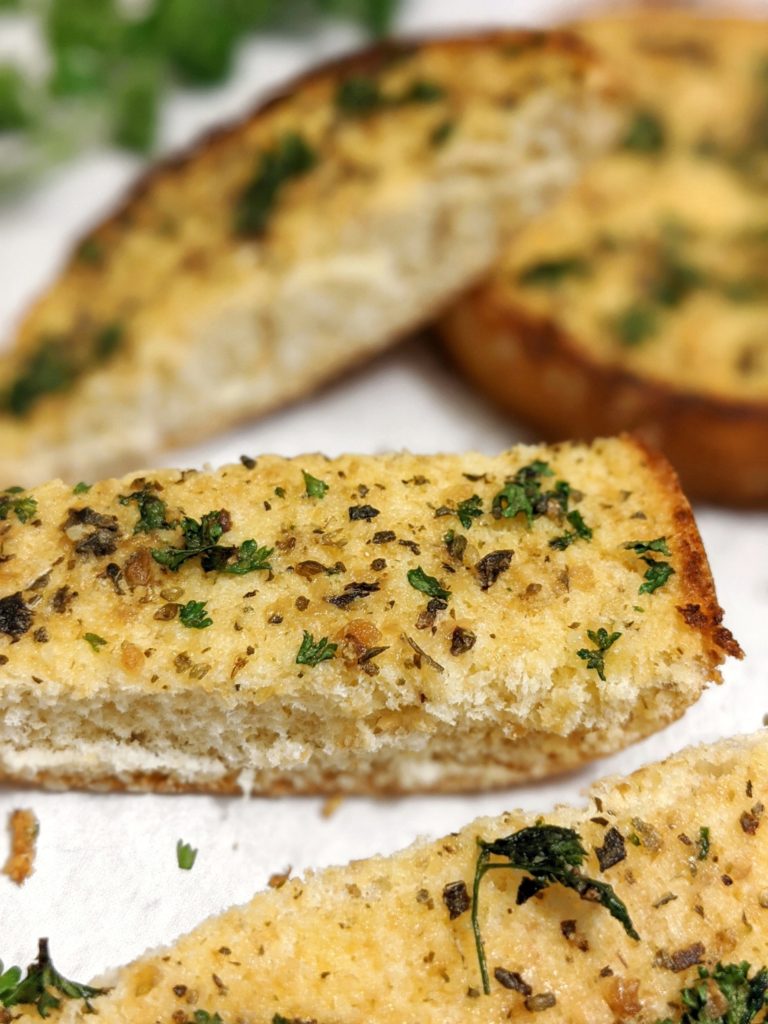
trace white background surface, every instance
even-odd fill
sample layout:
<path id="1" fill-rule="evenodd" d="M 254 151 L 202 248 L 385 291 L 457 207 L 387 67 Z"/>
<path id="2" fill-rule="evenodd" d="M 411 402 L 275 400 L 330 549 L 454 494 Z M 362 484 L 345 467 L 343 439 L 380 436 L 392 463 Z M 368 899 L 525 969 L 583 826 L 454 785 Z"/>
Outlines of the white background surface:
<path id="1" fill-rule="evenodd" d="M 644 743 L 569 778 L 491 795 L 390 800 L 347 799 L 329 821 L 320 816 L 322 801 L 311 799 L 276 800 L 39 793 L 0 788 L 0 862 L 5 858 L 4 822 L 10 809 L 31 806 L 41 822 L 36 872 L 21 890 L 0 875 L 0 955 L 6 963 L 26 963 L 33 957 L 38 936 L 49 935 L 56 964 L 65 974 L 83 981 L 189 929 L 206 915 L 247 899 L 275 872 L 292 865 L 295 871 L 397 849 L 421 834 L 436 835 L 459 827 L 473 817 L 517 806 L 545 810 L 557 801 L 576 800 L 589 780 L 608 772 L 627 771 L 691 742 L 757 729 L 768 707 L 768 516 L 698 509 L 698 517 L 729 624 L 747 653 L 746 661 L 725 666 L 726 685 L 712 690 L 681 722 Z M 245 453 L 273 451 L 288 455 L 318 448 L 332 455 L 348 449 L 372 452 L 405 447 L 420 451 L 476 449 L 493 453 L 528 436 L 486 407 L 454 377 L 427 340 L 411 342 L 298 407 L 203 446 L 167 456 L 167 464 L 222 463 Z M 111 204 L 139 169 L 137 160 L 106 151 L 90 155 L 56 173 L 44 185 L 0 210 L 0 336 L 7 336 L 25 303 L 53 272 L 75 236 Z M 167 106 L 162 128 L 165 148 L 189 141 L 201 128 L 246 110 L 263 89 L 308 63 L 354 44 L 355 33 L 341 28 L 304 41 L 275 38 L 250 45 L 243 51 L 234 81 L 210 93 L 175 95 Z M 540 23 L 555 5 L 534 0 L 417 0 L 405 4 L 400 26 L 403 31 L 496 23 Z M 200 850 L 192 872 L 177 869 L 175 846 L 180 836 Z M 0 22 L 0 49 L 10 41 Z"/>

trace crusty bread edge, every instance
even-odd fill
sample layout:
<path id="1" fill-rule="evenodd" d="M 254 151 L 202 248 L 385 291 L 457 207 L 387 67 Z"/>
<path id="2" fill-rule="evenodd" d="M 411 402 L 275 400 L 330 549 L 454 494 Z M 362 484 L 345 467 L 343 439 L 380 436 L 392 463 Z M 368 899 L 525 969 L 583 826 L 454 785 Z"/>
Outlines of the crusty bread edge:
<path id="1" fill-rule="evenodd" d="M 481 285 L 468 293 L 440 320 L 439 332 L 449 354 L 464 375 L 505 410 L 531 424 L 550 440 L 566 436 L 586 440 L 627 429 L 665 453 L 679 474 L 686 489 L 693 498 L 727 506 L 759 508 L 768 506 L 768 403 L 731 400 L 671 386 L 613 364 L 598 362 L 552 318 L 535 316 L 503 296 L 499 298 L 493 285 Z"/>

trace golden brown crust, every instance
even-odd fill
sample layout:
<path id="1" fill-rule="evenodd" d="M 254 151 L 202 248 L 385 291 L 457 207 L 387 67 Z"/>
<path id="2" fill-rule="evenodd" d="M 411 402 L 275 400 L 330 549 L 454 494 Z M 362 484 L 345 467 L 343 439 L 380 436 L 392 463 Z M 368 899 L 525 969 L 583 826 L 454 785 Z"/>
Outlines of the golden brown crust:
<path id="1" fill-rule="evenodd" d="M 731 402 L 676 388 L 592 358 L 553 319 L 538 317 L 498 296 L 492 287 L 480 286 L 443 317 L 440 331 L 452 356 L 463 373 L 505 410 L 523 418 L 551 441 L 565 436 L 587 439 L 628 430 L 668 455 L 690 496 L 728 506 L 761 507 L 768 503 L 768 405 L 760 402 Z"/>
<path id="2" fill-rule="evenodd" d="M 244 457 L 242 464 L 205 472 L 167 470 L 92 484 L 84 495 L 57 481 L 15 498 L 22 507 L 6 507 L 0 579 L 0 708 L 13 708 L 13 719 L 0 713 L 0 769 L 7 778 L 89 788 L 282 792 L 463 791 L 502 785 L 567 770 L 658 730 L 683 712 L 718 675 L 726 655 L 741 653 L 724 632 L 707 561 L 688 503 L 668 462 L 633 439 L 617 437 L 585 446 L 522 447 L 494 458 L 481 455 Z M 617 634 L 618 642 L 597 675 L 588 661 L 595 630 Z M 227 542 L 194 550 L 203 518 L 221 526 Z M 520 499 L 519 474 L 531 488 L 528 505 L 505 517 L 503 501 Z M 663 538 L 663 568 L 636 548 Z M 649 590 L 649 563 L 664 577 Z M 322 640 L 329 657 L 306 656 Z M 207 623 L 194 621 L 204 607 Z"/>
<path id="3" fill-rule="evenodd" d="M 718 602 L 709 561 L 690 505 L 682 490 L 679 475 L 668 459 L 638 436 L 632 434 L 628 439 L 644 452 L 648 463 L 670 494 L 677 494 L 677 506 L 672 515 L 679 528 L 678 539 L 682 554 L 680 571 L 686 586 L 690 591 L 691 603 L 678 609 L 688 625 L 696 624 L 708 635 L 713 644 L 730 656 L 743 659 L 743 651 L 731 632 L 722 626 L 724 612 Z M 696 615 L 689 613 L 692 608 L 696 609 Z"/>

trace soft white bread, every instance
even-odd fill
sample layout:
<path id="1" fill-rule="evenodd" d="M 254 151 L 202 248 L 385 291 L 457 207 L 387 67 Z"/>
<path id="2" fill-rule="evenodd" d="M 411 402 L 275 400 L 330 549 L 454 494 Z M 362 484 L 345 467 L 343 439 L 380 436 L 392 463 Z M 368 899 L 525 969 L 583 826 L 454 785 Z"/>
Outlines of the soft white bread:
<path id="1" fill-rule="evenodd" d="M 59 475 L 74 482 L 145 465 L 160 446 L 196 439 L 302 395 L 429 320 L 448 300 L 490 270 L 503 237 L 570 184 L 583 162 L 611 140 L 619 123 L 606 78 L 585 45 L 564 34 L 503 33 L 386 47 L 323 68 L 300 80 L 244 121 L 205 139 L 191 152 L 154 169 L 110 218 L 83 240 L 62 272 L 23 320 L 9 354 L 0 361 L 0 482 L 31 484 Z"/>
<path id="2" fill-rule="evenodd" d="M 500 455 L 261 458 L 212 472 L 160 471 L 96 484 L 85 494 L 57 481 L 30 492 L 7 493 L 0 568 L 0 776 L 45 785 L 135 789 L 282 792 L 471 790 L 547 775 L 624 746 L 677 718 L 714 679 L 724 656 L 741 652 L 725 627 L 692 513 L 668 464 L 629 438 L 583 446 L 521 447 Z M 224 533 L 201 542 L 202 516 Z"/>
<path id="3" fill-rule="evenodd" d="M 765 62 L 768 51 L 768 23 L 702 19 L 682 13 L 655 12 L 633 17 L 606 19 L 583 27 L 583 33 L 633 86 L 627 101 L 627 127 L 618 151 L 593 163 L 573 191 L 515 237 L 490 279 L 452 309 L 442 324 L 449 348 L 466 375 L 506 408 L 530 422 L 546 437 L 591 437 L 631 428 L 667 454 L 690 494 L 725 504 L 765 505 L 768 500 L 768 201 L 765 185 L 768 147 L 768 95 Z"/>
<path id="4" fill-rule="evenodd" d="M 112 975 L 113 991 L 92 1003 L 103 1024 L 171 1024 L 216 1014 L 226 1024 L 280 1024 L 297 1021 L 325 1024 L 488 1024 L 529 1020 L 537 1009 L 547 1024 L 650 1024 L 681 1019 L 681 989 L 701 984 L 698 970 L 747 960 L 755 972 L 768 960 L 768 825 L 763 817 L 768 784 L 768 734 L 764 733 L 687 750 L 625 778 L 608 779 L 592 787 L 586 808 L 561 807 L 543 817 L 517 812 L 479 821 L 436 842 L 421 842 L 390 858 L 375 858 L 292 880 L 206 922 L 168 948 L 147 955 Z M 593 880 L 609 884 L 625 906 L 639 939 L 631 938 L 605 908 L 557 884 L 520 906 L 515 897 L 526 872 L 510 868 L 488 872 L 480 885 L 476 913 L 489 969 L 490 995 L 483 995 L 471 919 L 471 896 L 481 840 L 488 841 L 547 824 L 575 830 L 588 854 L 581 871 Z M 712 1014 L 684 1018 L 718 1024 L 753 1021 L 747 1014 L 723 1016 L 729 1007 L 713 984 L 702 983 Z M 88 1023 L 80 999 L 65 1003 L 62 1021 Z M 31 1008 L 17 1019 L 23 1024 L 39 1019 Z"/>

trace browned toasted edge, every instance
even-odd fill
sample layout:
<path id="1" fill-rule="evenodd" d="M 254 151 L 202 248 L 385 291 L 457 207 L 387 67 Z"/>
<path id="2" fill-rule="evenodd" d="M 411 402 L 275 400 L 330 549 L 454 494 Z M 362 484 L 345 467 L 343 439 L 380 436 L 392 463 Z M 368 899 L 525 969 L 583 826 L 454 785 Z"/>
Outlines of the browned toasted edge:
<path id="1" fill-rule="evenodd" d="M 768 402 L 724 398 L 658 381 L 614 363 L 595 360 L 554 318 L 533 314 L 501 293 L 492 282 L 478 285 L 449 310 L 438 325 L 438 333 L 462 373 L 506 411 L 530 423 L 548 439 L 569 437 L 587 440 L 628 430 L 666 454 L 692 497 L 718 505 L 757 509 L 768 507 Z"/>
<path id="2" fill-rule="evenodd" d="M 667 495 L 677 530 L 675 541 L 679 554 L 677 571 L 685 589 L 687 601 L 676 608 L 688 626 L 699 630 L 709 645 L 710 668 L 714 671 L 730 656 L 741 660 L 745 655 L 729 629 L 722 625 L 724 613 L 719 604 L 709 562 L 692 508 L 682 489 L 678 474 L 665 456 L 635 435 L 623 434 L 623 439 L 635 446 Z"/>
<path id="3" fill-rule="evenodd" d="M 558 29 L 546 30 L 522 29 L 478 29 L 455 35 L 438 33 L 408 36 L 377 43 L 325 61 L 276 85 L 248 112 L 202 133 L 188 145 L 156 161 L 126 189 L 111 211 L 75 241 L 51 280 L 28 306 L 13 333 L 14 338 L 20 336 L 28 319 L 32 316 L 53 282 L 71 267 L 83 245 L 90 241 L 110 241 L 104 235 L 111 229 L 129 225 L 132 208 L 150 194 L 157 183 L 181 174 L 204 152 L 213 151 L 256 121 L 271 114 L 299 91 L 325 78 L 333 80 L 350 74 L 369 73 L 406 54 L 425 47 L 442 47 L 459 51 L 468 47 L 486 44 L 526 45 L 569 55 L 577 59 L 584 68 L 601 63 L 591 45 L 571 31 Z M 13 355 L 13 348 L 8 348 L 5 355 Z"/>

